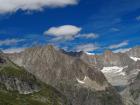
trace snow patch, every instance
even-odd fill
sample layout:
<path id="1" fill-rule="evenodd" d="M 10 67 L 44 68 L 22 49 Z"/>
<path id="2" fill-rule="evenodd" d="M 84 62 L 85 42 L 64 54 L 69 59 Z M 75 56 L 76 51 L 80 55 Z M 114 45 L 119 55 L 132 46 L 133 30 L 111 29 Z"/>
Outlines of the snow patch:
<path id="1" fill-rule="evenodd" d="M 82 80 L 81 80 L 77 78 L 76 78 L 78 83 L 85 87 L 96 90 L 97 91 L 101 91 L 106 89 L 107 86 L 108 88 L 108 83 L 106 82 L 105 81 L 103 85 L 102 85 L 98 83 L 94 80 L 91 80 L 88 76 L 84 76 L 86 77 Z"/>
<path id="2" fill-rule="evenodd" d="M 134 57 L 129 57 L 133 60 L 136 61 L 140 60 L 140 58 Z"/>
<path id="3" fill-rule="evenodd" d="M 125 71 L 123 70 L 129 66 L 120 67 L 116 66 L 112 66 L 114 67 L 105 67 L 101 70 L 109 82 L 110 83 L 114 86 L 123 86 L 124 84 L 124 86 L 128 84 L 127 75 Z"/>
<path id="4" fill-rule="evenodd" d="M 84 52 L 88 55 L 96 55 L 94 53 Z"/>
<path id="5" fill-rule="evenodd" d="M 101 71 L 104 73 L 111 73 L 125 76 L 126 75 L 124 71 L 123 70 L 123 69 L 128 67 L 129 66 L 123 67 L 114 66 L 112 67 L 104 67 Z"/>
<path id="6" fill-rule="evenodd" d="M 85 84 L 85 82 L 87 78 L 86 75 L 83 81 L 82 81 L 77 78 L 76 78 L 78 82 L 78 83 L 83 84 Z"/>

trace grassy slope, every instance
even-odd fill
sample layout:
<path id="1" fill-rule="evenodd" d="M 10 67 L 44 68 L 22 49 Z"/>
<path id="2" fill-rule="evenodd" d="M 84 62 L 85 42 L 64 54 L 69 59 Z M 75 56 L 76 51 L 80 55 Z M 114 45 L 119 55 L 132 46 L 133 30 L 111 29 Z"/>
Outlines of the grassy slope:
<path id="1" fill-rule="evenodd" d="M 0 105 L 67 105 L 67 103 L 65 97 L 53 88 L 52 87 L 45 84 L 36 79 L 35 78 L 34 76 L 27 72 L 22 68 L 19 67 L 11 62 L 10 63 L 2 65 L 0 65 L 0 76 L 3 75 L 5 75 L 9 77 L 15 77 L 22 80 L 23 81 L 28 81 L 36 83 L 36 84 L 40 85 L 41 89 L 40 91 L 32 94 L 26 95 L 22 95 L 17 92 L 11 91 L 6 90 L 4 84 L 0 84 Z"/>
<path id="2" fill-rule="evenodd" d="M 16 92 L 12 92 L 4 90 L 0 90 L 0 105 L 61 105 L 61 102 L 63 98 L 62 97 L 59 92 L 54 91 L 54 89 L 50 87 L 45 87 L 47 88 L 42 89 L 40 92 L 28 95 L 23 95 L 19 94 Z"/>

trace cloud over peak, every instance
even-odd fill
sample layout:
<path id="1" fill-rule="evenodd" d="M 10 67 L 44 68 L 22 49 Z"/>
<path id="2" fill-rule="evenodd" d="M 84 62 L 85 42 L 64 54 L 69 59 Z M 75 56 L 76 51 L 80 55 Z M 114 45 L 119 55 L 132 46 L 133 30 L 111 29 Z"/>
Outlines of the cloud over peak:
<path id="1" fill-rule="evenodd" d="M 45 7 L 52 8 L 60 7 L 64 7 L 68 5 L 75 5 L 77 4 L 79 0 L 0 0 L 0 14 L 15 12 L 18 10 L 28 11 L 37 10 L 35 11 L 40 10 L 41 10 Z"/>
<path id="2" fill-rule="evenodd" d="M 89 33 L 85 34 L 80 34 L 77 36 L 75 37 L 85 38 L 90 39 L 88 38 L 95 39 L 99 37 L 99 35 L 95 33 L 94 33 Z"/>
<path id="3" fill-rule="evenodd" d="M 90 43 L 88 44 L 83 44 L 76 46 L 75 50 L 78 52 L 81 51 L 87 52 L 97 50 L 99 47 L 95 44 Z"/>
<path id="4" fill-rule="evenodd" d="M 5 46 L 14 45 L 20 42 L 23 42 L 25 40 L 23 39 L 6 39 L 4 40 L 0 40 L 0 46 Z"/>
<path id="5" fill-rule="evenodd" d="M 54 36 L 56 40 L 57 39 L 70 39 L 76 35 L 82 30 L 80 29 L 82 28 L 71 25 L 65 25 L 57 27 L 52 27 L 43 33 L 46 35 Z"/>
<path id="6" fill-rule="evenodd" d="M 71 25 L 66 25 L 57 27 L 52 27 L 44 33 L 47 35 L 60 36 L 66 36 L 71 35 L 75 35 L 82 30 L 81 29 L 81 28 Z"/>
<path id="7" fill-rule="evenodd" d="M 115 53 L 120 53 L 118 52 L 124 53 L 130 50 L 132 48 L 122 48 L 112 51 Z"/>
<path id="8" fill-rule="evenodd" d="M 116 44 L 111 45 L 110 44 L 109 49 L 115 49 L 123 47 L 128 45 L 128 41 L 123 41 L 123 42 Z"/>
<path id="9" fill-rule="evenodd" d="M 18 53 L 23 51 L 27 48 L 25 47 L 18 48 L 14 47 L 16 48 L 10 48 L 1 50 L 5 53 Z"/>

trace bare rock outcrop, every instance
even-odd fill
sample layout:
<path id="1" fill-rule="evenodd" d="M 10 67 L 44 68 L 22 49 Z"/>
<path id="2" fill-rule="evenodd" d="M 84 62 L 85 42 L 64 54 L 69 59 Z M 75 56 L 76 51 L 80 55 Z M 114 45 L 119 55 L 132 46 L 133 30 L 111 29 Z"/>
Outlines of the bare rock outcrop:
<path id="1" fill-rule="evenodd" d="M 36 78 L 35 76 L 28 72 L 22 67 L 20 67 L 15 64 L 4 55 L 6 54 L 0 53 L 0 105 L 16 105 L 14 104 L 21 105 L 42 105 L 70 105 L 70 103 L 63 94 L 62 94 L 54 88 L 46 84 L 45 84 Z"/>

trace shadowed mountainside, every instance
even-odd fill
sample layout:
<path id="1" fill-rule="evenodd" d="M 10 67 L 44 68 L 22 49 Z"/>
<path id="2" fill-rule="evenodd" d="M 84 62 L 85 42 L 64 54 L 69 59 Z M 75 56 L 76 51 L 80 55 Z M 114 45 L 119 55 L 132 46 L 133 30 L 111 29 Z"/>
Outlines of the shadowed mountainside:
<path id="1" fill-rule="evenodd" d="M 63 95 L 51 86 L 45 84 L 37 79 L 36 78 L 36 77 L 26 71 L 25 69 L 18 66 L 12 62 L 2 53 L 0 53 L 0 105 L 70 105 L 64 95 Z"/>

